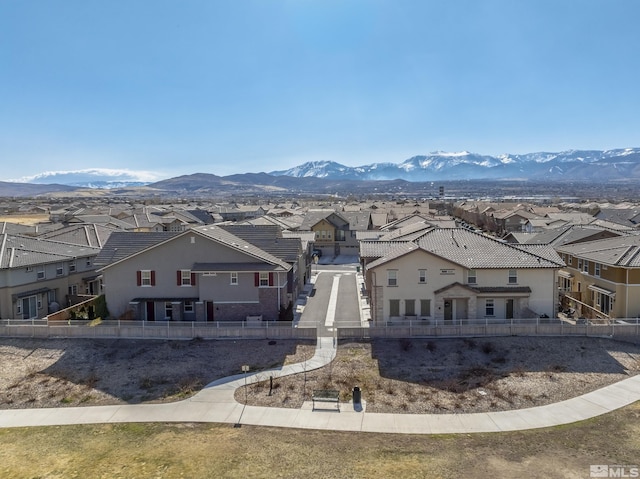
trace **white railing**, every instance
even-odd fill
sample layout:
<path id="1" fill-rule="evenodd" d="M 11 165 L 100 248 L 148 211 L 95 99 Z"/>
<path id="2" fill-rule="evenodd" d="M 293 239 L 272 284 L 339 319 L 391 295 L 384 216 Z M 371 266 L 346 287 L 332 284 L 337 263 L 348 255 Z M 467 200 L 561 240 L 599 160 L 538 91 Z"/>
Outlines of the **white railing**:
<path id="1" fill-rule="evenodd" d="M 144 339 L 225 339 L 229 338 L 252 339 L 312 339 L 316 338 L 316 327 L 298 328 L 291 322 L 252 321 L 228 322 L 193 322 L 159 321 L 153 322 L 130 320 L 84 320 L 52 321 L 44 319 L 23 320 L 19 319 L 2 319 L 0 323 L 0 336 L 8 337 L 77 338 L 121 338 Z"/>
<path id="2" fill-rule="evenodd" d="M 640 320 L 636 318 L 617 319 L 609 321 L 596 320 L 592 321 L 588 320 L 572 322 L 565 321 L 555 318 L 528 318 L 526 319 L 498 320 L 492 319 L 443 321 L 445 320 L 402 320 L 377 323 L 371 323 L 369 328 L 339 328 L 338 335 L 339 339 L 356 338 L 366 339 L 371 338 L 441 337 L 492 336 L 597 336 L 640 342 Z"/>

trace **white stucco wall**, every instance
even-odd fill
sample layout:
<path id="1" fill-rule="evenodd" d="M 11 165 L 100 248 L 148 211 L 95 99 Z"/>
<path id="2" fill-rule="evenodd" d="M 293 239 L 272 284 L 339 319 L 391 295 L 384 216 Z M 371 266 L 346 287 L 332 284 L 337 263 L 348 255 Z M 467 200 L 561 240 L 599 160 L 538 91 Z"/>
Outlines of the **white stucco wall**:
<path id="1" fill-rule="evenodd" d="M 416 300 L 416 312 L 420 315 L 420 299 L 431 299 L 431 317 L 438 318 L 444 317 L 443 298 L 469 298 L 475 295 L 463 287 L 457 287 L 442 293 L 437 297 L 435 292 L 455 283 L 467 284 L 468 269 L 421 250 L 417 250 L 368 271 L 372 287 L 381 286 L 382 294 L 376 295 L 383 303 L 383 319 L 390 319 L 390 299 L 400 299 L 400 316 L 406 314 L 404 310 L 405 300 L 410 299 Z M 555 269 L 517 269 L 517 283 L 509 284 L 509 269 L 477 269 L 477 283 L 470 287 L 528 287 L 532 290 L 528 298 L 522 298 L 520 294 L 499 293 L 492 295 L 482 293 L 478 295 L 477 301 L 471 299 L 465 307 L 462 302 L 457 304 L 458 309 L 466 312 L 469 318 L 485 318 L 485 298 L 493 298 L 495 307 L 494 318 L 505 318 L 506 298 L 513 298 L 516 315 L 526 307 L 538 314 L 546 314 L 551 317 L 555 316 L 556 289 L 555 284 Z M 397 286 L 387 286 L 388 270 L 397 270 Z M 427 284 L 419 284 L 419 272 L 422 268 L 427 271 Z"/>

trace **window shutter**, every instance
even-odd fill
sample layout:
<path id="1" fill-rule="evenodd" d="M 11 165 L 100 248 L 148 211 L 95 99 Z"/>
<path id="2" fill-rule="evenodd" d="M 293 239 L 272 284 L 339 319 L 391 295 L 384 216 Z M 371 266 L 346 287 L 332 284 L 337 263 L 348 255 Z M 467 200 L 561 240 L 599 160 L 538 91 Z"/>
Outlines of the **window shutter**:
<path id="1" fill-rule="evenodd" d="M 156 282 L 155 281 L 155 271 L 152 270 L 151 273 L 151 286 L 155 286 Z"/>
<path id="2" fill-rule="evenodd" d="M 136 273 L 137 281 L 137 286 L 141 286 L 142 281 L 141 272 L 139 269 Z"/>
<path id="3" fill-rule="evenodd" d="M 182 284 L 182 274 L 180 270 L 178 270 L 177 273 L 177 286 L 181 286 Z"/>
<path id="4" fill-rule="evenodd" d="M 191 286 L 195 286 L 196 284 L 196 275 L 195 273 L 191 273 Z"/>
<path id="5" fill-rule="evenodd" d="M 254 273 L 254 282 L 256 287 L 258 287 L 260 283 L 260 276 L 258 272 Z"/>
<path id="6" fill-rule="evenodd" d="M 269 275 L 269 286 L 273 286 L 274 284 L 274 274 L 270 272 Z"/>

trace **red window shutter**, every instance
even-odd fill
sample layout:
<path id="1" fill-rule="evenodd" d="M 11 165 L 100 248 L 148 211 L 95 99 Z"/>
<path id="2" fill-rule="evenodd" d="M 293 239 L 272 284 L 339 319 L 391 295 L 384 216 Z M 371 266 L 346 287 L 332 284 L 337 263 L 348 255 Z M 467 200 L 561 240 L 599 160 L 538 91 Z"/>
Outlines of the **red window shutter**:
<path id="1" fill-rule="evenodd" d="M 274 274 L 270 272 L 269 275 L 269 286 L 273 286 L 274 284 Z"/>
<path id="2" fill-rule="evenodd" d="M 141 286 L 142 282 L 141 272 L 139 269 L 136 273 L 137 281 L 137 286 Z"/>
<path id="3" fill-rule="evenodd" d="M 195 286 L 196 284 L 196 275 L 195 273 L 191 273 L 191 286 Z"/>
<path id="4" fill-rule="evenodd" d="M 260 276 L 258 272 L 254 273 L 254 282 L 256 287 L 258 287 L 260 284 Z"/>
<path id="5" fill-rule="evenodd" d="M 151 286 L 155 286 L 156 282 L 155 281 L 155 271 L 152 270 L 151 273 Z"/>
<path id="6" fill-rule="evenodd" d="M 178 270 L 177 273 L 177 285 L 180 286 L 182 285 L 182 274 L 180 270 Z"/>

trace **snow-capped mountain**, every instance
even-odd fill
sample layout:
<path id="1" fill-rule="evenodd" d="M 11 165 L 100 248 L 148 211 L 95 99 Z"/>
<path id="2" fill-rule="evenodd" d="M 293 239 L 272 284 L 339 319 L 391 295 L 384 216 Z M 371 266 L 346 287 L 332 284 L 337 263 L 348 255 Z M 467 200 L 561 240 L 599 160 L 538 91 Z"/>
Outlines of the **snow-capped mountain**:
<path id="1" fill-rule="evenodd" d="M 164 179 L 154 172 L 110 169 L 106 168 L 94 168 L 68 171 L 54 171 L 44 172 L 36 175 L 8 181 L 15 182 L 37 184 L 56 184 L 88 188 L 108 189 L 139 186 L 143 186 L 159 180 Z"/>
<path id="2" fill-rule="evenodd" d="M 270 172 L 275 176 L 310 177 L 349 180 L 384 180 L 403 179 L 409 181 L 494 179 L 567 180 L 605 180 L 640 178 L 640 148 L 628 148 L 601 151 L 597 150 L 571 150 L 557 153 L 545 152 L 522 154 L 506 154 L 498 156 L 481 155 L 465 151 L 457 153 L 436 152 L 410 158 L 400 163 L 376 163 L 354 167 L 350 167 L 331 161 L 314 161 L 286 170 Z"/>

